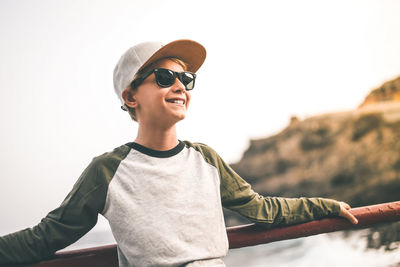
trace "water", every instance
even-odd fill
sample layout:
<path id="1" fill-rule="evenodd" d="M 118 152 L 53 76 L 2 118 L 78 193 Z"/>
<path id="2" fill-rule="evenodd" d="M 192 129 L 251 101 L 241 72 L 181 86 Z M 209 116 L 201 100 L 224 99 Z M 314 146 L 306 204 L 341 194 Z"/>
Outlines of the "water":
<path id="1" fill-rule="evenodd" d="M 362 230 L 360 231 L 354 231 L 347 235 L 342 232 L 331 233 L 292 240 L 281 241 L 268 244 L 238 249 L 232 249 L 224 259 L 225 264 L 229 267 L 263 267 L 267 266 L 280 267 L 308 267 L 312 266 L 325 267 L 344 267 L 348 266 L 355 267 L 400 267 L 400 245 L 391 251 L 384 251 L 384 248 L 378 250 L 366 248 L 366 235 L 369 230 Z M 100 231 L 95 229 L 65 250 L 97 246 L 116 243 L 108 229 Z"/>
<path id="2" fill-rule="evenodd" d="M 282 241 L 269 244 L 246 248 L 230 250 L 228 255 L 224 260 L 227 266 L 232 267 L 262 267 L 266 266 L 291 267 L 307 267 L 311 266 L 326 267 L 337 267 L 356 266 L 371 267 L 400 266 L 400 248 L 388 252 L 383 249 L 378 250 L 366 248 L 366 234 L 369 230 L 353 232 L 346 238 L 343 232 L 326 234 L 298 239 Z"/>

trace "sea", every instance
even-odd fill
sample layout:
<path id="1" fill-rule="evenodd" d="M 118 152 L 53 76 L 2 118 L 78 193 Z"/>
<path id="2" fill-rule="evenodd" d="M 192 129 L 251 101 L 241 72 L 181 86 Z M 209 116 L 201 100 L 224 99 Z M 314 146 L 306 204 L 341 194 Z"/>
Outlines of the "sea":
<path id="1" fill-rule="evenodd" d="M 392 244 L 389 250 L 385 250 L 385 248 L 375 249 L 367 248 L 367 236 L 369 229 L 346 232 L 338 232 L 270 243 L 261 245 L 230 250 L 224 261 L 227 267 L 308 267 L 312 266 L 325 267 L 356 267 L 360 266 L 365 267 L 400 267 L 400 242 Z M 74 244 L 63 250 L 83 249 L 82 248 L 99 246 L 109 244 L 115 244 L 115 241 L 110 230 L 98 230 L 94 229 Z"/>

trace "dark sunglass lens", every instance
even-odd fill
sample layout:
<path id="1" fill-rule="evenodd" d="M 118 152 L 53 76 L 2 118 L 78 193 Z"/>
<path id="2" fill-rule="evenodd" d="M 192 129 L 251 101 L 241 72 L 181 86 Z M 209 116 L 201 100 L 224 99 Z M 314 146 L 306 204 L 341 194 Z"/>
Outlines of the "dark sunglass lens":
<path id="1" fill-rule="evenodd" d="M 182 83 L 185 85 L 186 89 L 186 90 L 190 90 L 194 88 L 194 84 L 195 78 L 194 74 L 193 74 L 189 72 L 182 72 L 181 75 Z"/>
<path id="2" fill-rule="evenodd" d="M 168 87 L 174 84 L 175 80 L 175 76 L 173 72 L 169 70 L 165 69 L 159 69 L 155 72 L 157 84 L 158 83 L 161 87 Z"/>

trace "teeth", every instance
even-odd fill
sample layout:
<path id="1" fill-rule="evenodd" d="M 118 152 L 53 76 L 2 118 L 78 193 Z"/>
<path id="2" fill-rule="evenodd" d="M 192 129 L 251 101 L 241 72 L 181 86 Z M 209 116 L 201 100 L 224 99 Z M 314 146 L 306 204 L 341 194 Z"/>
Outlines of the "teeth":
<path id="1" fill-rule="evenodd" d="M 184 102 L 183 100 L 174 100 L 173 103 L 180 104 L 182 104 L 183 106 Z"/>

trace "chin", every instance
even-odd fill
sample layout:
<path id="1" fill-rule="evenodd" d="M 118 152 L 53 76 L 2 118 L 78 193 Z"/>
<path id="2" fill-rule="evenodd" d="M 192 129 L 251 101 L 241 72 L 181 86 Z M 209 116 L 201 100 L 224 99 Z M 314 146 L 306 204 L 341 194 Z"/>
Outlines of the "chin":
<path id="1" fill-rule="evenodd" d="M 182 120 L 185 119 L 186 115 L 187 114 L 179 114 L 176 116 L 177 122 Z"/>
<path id="2" fill-rule="evenodd" d="M 182 120 L 184 120 L 186 117 L 186 115 L 183 115 L 179 117 L 179 121 Z"/>

